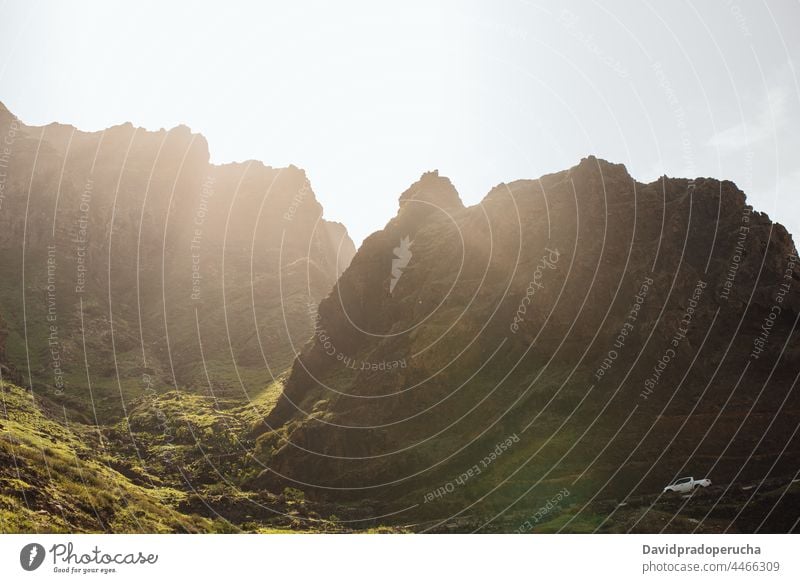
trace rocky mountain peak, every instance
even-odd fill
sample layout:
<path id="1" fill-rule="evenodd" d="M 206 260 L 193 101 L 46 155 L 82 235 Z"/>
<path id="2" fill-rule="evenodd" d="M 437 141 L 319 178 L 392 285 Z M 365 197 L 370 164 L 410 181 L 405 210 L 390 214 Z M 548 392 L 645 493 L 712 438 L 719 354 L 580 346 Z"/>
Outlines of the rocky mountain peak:
<path id="1" fill-rule="evenodd" d="M 625 165 L 620 163 L 613 163 L 590 154 L 589 156 L 582 158 L 578 164 L 566 171 L 566 176 L 573 181 L 590 181 L 599 180 L 606 184 L 624 184 L 631 185 L 635 182 L 634 178 L 630 175 Z"/>
<path id="2" fill-rule="evenodd" d="M 425 494 L 458 475 L 510 436 L 521 437 L 514 453 L 495 464 L 492 471 L 516 477 L 501 484 L 486 482 L 479 494 L 489 492 L 499 507 L 519 500 L 520 484 L 533 484 L 549 471 L 549 484 L 528 491 L 533 508 L 547 500 L 555 483 L 575 484 L 575 501 L 601 490 L 610 498 L 624 497 L 632 490 L 659 491 L 676 467 L 686 463 L 698 467 L 736 447 L 768 459 L 779 458 L 764 435 L 780 442 L 769 422 L 774 412 L 786 411 L 788 426 L 796 427 L 797 397 L 791 392 L 800 359 L 796 346 L 796 320 L 800 307 L 797 261 L 790 236 L 766 216 L 744 205 L 744 195 L 732 182 L 701 178 L 664 178 L 645 185 L 631 177 L 625 166 L 589 156 L 565 171 L 496 186 L 479 206 L 464 208 L 450 182 L 433 171 L 425 174 L 400 197 L 401 212 L 386 228 L 367 239 L 318 312 L 318 336 L 304 348 L 263 428 L 262 470 L 252 486 L 276 491 L 292 483 L 303 483 L 310 495 L 340 500 L 367 491 L 382 511 L 421 507 L 419 516 L 450 512 L 425 503 Z M 725 425 L 709 435 L 700 454 L 693 440 L 675 440 L 685 424 L 700 426 L 723 415 Z M 759 479 L 759 468 L 726 462 L 713 472 L 719 481 Z M 620 464 L 652 468 L 636 486 L 616 477 Z M 466 488 L 446 500 L 456 510 L 480 497 Z M 765 414 L 757 426 L 737 431 L 751 420 L 754 401 Z M 615 451 L 607 454 L 592 445 L 615 441 Z M 556 443 L 551 440 L 568 424 L 570 432 Z M 788 461 L 781 473 L 796 471 Z"/>
<path id="3" fill-rule="evenodd" d="M 433 209 L 454 210 L 465 208 L 458 193 L 449 178 L 440 176 L 438 170 L 432 170 L 422 174 L 419 180 L 400 195 L 399 201 L 401 212 L 410 202 L 423 203 L 411 205 L 415 207 L 427 207 L 424 212 L 429 212 Z"/>
<path id="4" fill-rule="evenodd" d="M 228 382 L 233 367 L 260 375 L 266 365 L 277 371 L 285 370 L 294 358 L 293 346 L 304 343 L 312 332 L 307 308 L 325 297 L 356 252 L 344 226 L 327 223 L 305 171 L 297 167 L 273 168 L 256 161 L 216 165 L 210 162 L 206 137 L 184 125 L 152 131 L 126 123 L 89 133 L 58 122 L 36 127 L 15 121 L 13 152 L 7 156 L 0 223 L 0 249 L 5 257 L 19 257 L 32 266 L 57 261 L 57 270 L 40 269 L 21 287 L 0 289 L 0 310 L 10 330 L 48 330 L 42 285 L 59 289 L 54 311 L 58 320 L 62 371 L 84 366 L 83 351 L 87 349 L 95 400 L 106 420 L 120 414 L 118 394 L 109 391 L 116 370 L 102 366 L 116 353 L 119 365 L 129 371 L 146 370 L 156 387 L 183 385 L 199 391 L 212 385 L 216 393 L 232 395 L 248 387 Z M 50 365 L 33 359 L 30 376 L 33 386 L 43 394 L 59 397 Z M 80 382 L 65 388 L 73 408 L 82 412 L 89 398 Z M 16 357 L 22 349 L 18 333 L 8 334 L 8 367 L 29 366 Z M 218 333 L 229 313 L 236 313 L 236 338 L 230 341 Z M 20 281 L 20 263 L 8 261 L 1 270 L 5 281 Z M 20 319 L 22 300 L 41 308 L 24 323 Z M 0 108 L 0 133 L 11 132 L 12 115 Z M 216 360 L 207 379 L 196 377 L 203 359 Z M 139 304 L 158 316 L 140 319 Z M 34 339 L 28 345 L 32 353 L 45 354 Z M 0 321 L 0 357 L 2 361 L 4 327 Z M 138 385 L 126 397 L 141 397 Z M 110 314 L 113 309 L 114 328 L 111 342 Z M 89 330 L 84 347 L 82 329 Z M 92 308 L 81 313 L 81 305 Z"/>

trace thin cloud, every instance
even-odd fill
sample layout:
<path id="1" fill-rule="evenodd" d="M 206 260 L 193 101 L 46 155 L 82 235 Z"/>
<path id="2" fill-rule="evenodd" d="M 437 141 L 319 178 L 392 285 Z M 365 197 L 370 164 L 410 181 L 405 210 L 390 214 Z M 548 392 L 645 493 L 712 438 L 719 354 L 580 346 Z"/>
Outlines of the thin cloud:
<path id="1" fill-rule="evenodd" d="M 760 102 L 755 115 L 750 120 L 746 119 L 735 125 L 717 133 L 709 139 L 708 145 L 727 153 L 745 150 L 776 135 L 785 124 L 789 113 L 788 104 L 791 96 L 789 90 L 783 85 L 777 84 L 770 88 Z"/>

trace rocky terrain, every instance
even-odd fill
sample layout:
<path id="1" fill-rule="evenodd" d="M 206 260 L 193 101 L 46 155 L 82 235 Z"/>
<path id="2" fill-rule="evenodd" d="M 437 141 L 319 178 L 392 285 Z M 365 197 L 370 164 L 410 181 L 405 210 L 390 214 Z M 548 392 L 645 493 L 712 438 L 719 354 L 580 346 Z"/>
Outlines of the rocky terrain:
<path id="1" fill-rule="evenodd" d="M 66 125 L 27 126 L 0 104 L 0 382 L 3 398 L 0 413 L 0 530 L 18 532 L 187 532 L 296 527 L 306 504 L 284 502 L 282 492 L 271 496 L 270 526 L 244 519 L 264 507 L 257 494 L 239 490 L 253 441 L 247 437 L 255 423 L 272 408 L 294 356 L 314 330 L 308 314 L 348 264 L 356 249 L 343 226 L 325 220 L 305 172 L 297 167 L 272 168 L 255 161 L 220 165 L 210 164 L 206 139 L 184 127 L 152 132 L 126 124 L 98 132 L 84 132 Z M 229 519 L 208 508 L 224 491 L 234 507 L 253 506 Z M 198 512 L 191 496 L 204 500 Z"/>
<path id="2" fill-rule="evenodd" d="M 212 395 L 236 395 L 245 401 L 255 397 L 290 365 L 297 349 L 310 337 L 309 308 L 325 296 L 356 250 L 342 225 L 325 221 L 305 172 L 295 167 L 272 168 L 255 161 L 221 165 L 210 164 L 206 139 L 184 127 L 152 132 L 127 124 L 89 133 L 58 124 L 29 128 L 0 106 L 0 134 L 11 138 L 2 165 L 4 190 L 0 216 L 0 309 L 7 321 L 7 359 L 17 371 L 16 380 L 77 410 L 113 420 L 124 414 L 125 399 L 180 388 Z"/>
<path id="3" fill-rule="evenodd" d="M 465 207 L 449 179 L 429 171 L 400 196 L 397 215 L 356 250 L 342 225 L 326 221 L 304 171 L 254 162 L 211 165 L 206 139 L 184 127 L 151 132 L 126 124 L 90 134 L 62 124 L 28 127 L 0 107 L 0 187 L 0 530 L 18 532 L 347 532 L 376 530 L 398 532 L 797 532 L 800 401 L 795 387 L 800 373 L 800 275 L 794 242 L 784 228 L 750 206 L 734 183 L 706 178 L 661 178 L 647 185 L 634 180 L 624 166 L 589 157 L 564 172 L 498 185 L 477 205 Z M 661 495 L 662 487 L 680 475 L 711 478 L 713 486 L 685 497 Z"/>
<path id="4" fill-rule="evenodd" d="M 590 157 L 565 172 L 496 186 L 480 204 L 465 209 L 448 179 L 429 172 L 400 197 L 399 213 L 384 229 L 368 238 L 319 310 L 317 332 L 295 364 L 279 402 L 264 423 L 256 452 L 264 468 L 255 483 L 269 490 L 290 483 L 323 500 L 373 499 L 380 512 L 446 521 L 478 513 L 488 530 L 496 520 L 539 506 L 566 487 L 571 505 L 658 492 L 677 475 L 710 475 L 716 483 L 756 482 L 781 476 L 791 482 L 800 461 L 800 402 L 796 388 L 800 362 L 797 326 L 800 276 L 794 243 L 784 228 L 748 205 L 745 196 L 733 183 L 704 178 L 692 180 L 664 177 L 650 184 L 637 183 L 621 166 Z M 399 280 L 392 261 L 406 248 Z"/>

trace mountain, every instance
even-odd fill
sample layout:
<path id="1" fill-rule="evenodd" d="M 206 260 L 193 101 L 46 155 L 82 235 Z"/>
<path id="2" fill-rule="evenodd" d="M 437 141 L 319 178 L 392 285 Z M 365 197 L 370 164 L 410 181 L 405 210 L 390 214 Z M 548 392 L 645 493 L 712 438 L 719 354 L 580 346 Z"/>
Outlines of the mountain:
<path id="1" fill-rule="evenodd" d="M 729 181 L 663 177 L 647 185 L 634 180 L 623 166 L 588 156 L 570 170 L 496 186 L 479 204 L 465 208 L 450 180 L 430 171 L 400 196 L 398 215 L 364 242 L 330 294 L 319 305 L 314 334 L 294 364 L 277 405 L 256 430 L 259 473 L 250 486 L 274 490 L 290 485 L 319 500 L 370 501 L 378 515 L 463 529 L 514 531 L 540 508 L 572 508 L 560 518 L 567 531 L 587 522 L 600 529 L 638 496 L 654 495 L 679 475 L 707 476 L 724 487 L 706 507 L 705 519 L 735 530 L 762 523 L 765 529 L 790 529 L 799 512 L 794 505 L 788 523 L 769 522 L 784 513 L 772 505 L 755 516 L 730 511 L 726 501 L 732 491 L 750 498 L 770 484 L 792 484 L 800 458 L 800 400 L 796 386 L 800 365 L 797 324 L 800 313 L 800 269 L 793 240 L 784 228 L 747 204 L 745 194 Z M 647 504 L 635 524 L 653 517 L 657 506 Z M 798 499 L 794 496 L 775 496 L 782 506 Z M 600 517 L 591 510 L 600 500 L 606 505 Z"/>
<path id="2" fill-rule="evenodd" d="M 273 168 L 256 161 L 218 165 L 210 164 L 207 141 L 184 126 L 153 132 L 125 124 L 97 132 L 84 132 L 67 125 L 27 126 L 0 106 L 2 190 L 0 194 L 0 311 L 6 319 L 5 353 L 14 381 L 62 404 L 93 422 L 119 420 L 133 399 L 179 388 L 245 403 L 256 398 L 287 369 L 313 330 L 307 312 L 325 296 L 356 251 L 343 225 L 326 221 L 305 172 L 297 167 Z"/>
<path id="3" fill-rule="evenodd" d="M 800 271 L 795 244 L 784 228 L 748 205 L 745 195 L 731 181 L 663 177 L 647 185 L 634 180 L 623 166 L 589 156 L 567 171 L 495 186 L 479 204 L 465 207 L 450 180 L 430 171 L 400 195 L 397 215 L 356 250 L 343 225 L 325 220 L 306 173 L 297 167 L 273 168 L 256 161 L 212 165 L 205 139 L 184 126 L 153 132 L 125 124 L 89 133 L 64 125 L 28 126 L 0 107 L 0 530 L 15 532 L 349 532 L 355 530 L 443 532 L 788 532 L 800 525 L 800 401 L 796 390 L 800 369 Z M 683 475 L 710 478 L 713 485 L 686 498 L 662 493 L 664 485 Z"/>
<path id="4" fill-rule="evenodd" d="M 206 139 L 182 126 L 153 133 L 127 124 L 89 133 L 58 123 L 36 128 L 22 123 L 0 103 L 0 406 L 0 532 L 197 532 L 266 531 L 290 529 L 341 530 L 299 496 L 242 491 L 254 423 L 274 406 L 287 368 L 314 330 L 309 315 L 356 253 L 344 225 L 325 220 L 305 171 L 293 166 L 275 169 L 256 161 L 211 165 Z"/>

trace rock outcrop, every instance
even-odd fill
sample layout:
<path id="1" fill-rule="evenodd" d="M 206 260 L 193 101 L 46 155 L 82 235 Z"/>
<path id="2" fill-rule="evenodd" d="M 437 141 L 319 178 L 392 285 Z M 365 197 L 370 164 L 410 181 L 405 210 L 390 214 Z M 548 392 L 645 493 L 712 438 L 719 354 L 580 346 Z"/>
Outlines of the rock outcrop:
<path id="1" fill-rule="evenodd" d="M 329 296 L 320 304 L 315 336 L 296 361 L 280 401 L 259 431 L 260 486 L 272 489 L 291 484 L 324 499 L 374 499 L 381 513 L 403 510 L 432 517 L 536 508 L 562 487 L 569 487 L 573 502 L 596 497 L 621 499 L 634 492 L 657 491 L 677 473 L 710 474 L 720 483 L 792 473 L 800 460 L 800 401 L 795 385 L 800 366 L 797 320 L 800 313 L 800 274 L 794 242 L 785 229 L 748 205 L 744 194 L 728 180 L 663 178 L 646 185 L 633 180 L 624 166 L 589 157 L 568 171 L 496 186 L 480 204 L 465 209 L 448 180 L 430 172 L 401 196 L 398 215 L 363 244 Z"/>
<path id="2" fill-rule="evenodd" d="M 210 164 L 207 141 L 184 126 L 153 132 L 125 124 L 94 133 L 59 124 L 36 127 L 24 125 L 4 108 L 0 112 L 2 190 L 0 202 L 1 310 L 9 322 L 8 357 L 28 384 L 83 411 L 92 399 L 101 411 L 121 413 L 125 400 L 146 392 L 177 388 L 248 397 L 265 386 L 265 378 L 282 374 L 311 333 L 308 310 L 327 294 L 356 251 L 343 226 L 325 221 L 305 172 L 297 167 L 273 168 L 256 161 L 219 165 Z"/>

